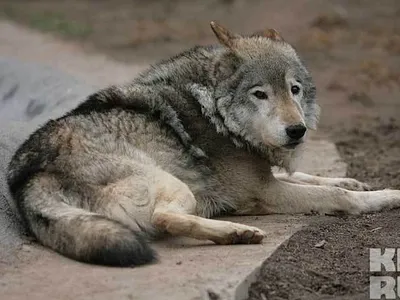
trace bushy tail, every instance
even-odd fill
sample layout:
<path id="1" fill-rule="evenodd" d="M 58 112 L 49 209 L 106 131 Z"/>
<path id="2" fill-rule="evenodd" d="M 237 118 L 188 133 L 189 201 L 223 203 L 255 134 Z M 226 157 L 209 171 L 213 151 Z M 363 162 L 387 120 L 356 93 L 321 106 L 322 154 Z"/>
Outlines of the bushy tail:
<path id="1" fill-rule="evenodd" d="M 60 189 L 59 185 L 48 178 L 46 180 L 34 178 L 18 195 L 14 195 L 19 203 L 20 211 L 33 235 L 37 238 L 39 242 L 65 256 L 83 262 L 95 264 L 114 266 L 136 266 L 152 262 L 155 258 L 155 253 L 149 246 L 143 233 L 132 229 L 121 223 L 101 215 L 68 205 L 62 199 L 66 197 Z"/>

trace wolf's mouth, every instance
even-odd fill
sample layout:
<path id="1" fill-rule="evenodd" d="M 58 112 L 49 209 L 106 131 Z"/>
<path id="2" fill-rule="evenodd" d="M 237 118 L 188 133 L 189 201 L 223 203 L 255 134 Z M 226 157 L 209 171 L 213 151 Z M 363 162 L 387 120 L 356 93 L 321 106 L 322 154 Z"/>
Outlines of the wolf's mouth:
<path id="1" fill-rule="evenodd" d="M 302 141 L 294 141 L 290 142 L 284 145 L 283 147 L 287 149 L 293 149 L 297 147 L 298 145 L 302 143 Z"/>

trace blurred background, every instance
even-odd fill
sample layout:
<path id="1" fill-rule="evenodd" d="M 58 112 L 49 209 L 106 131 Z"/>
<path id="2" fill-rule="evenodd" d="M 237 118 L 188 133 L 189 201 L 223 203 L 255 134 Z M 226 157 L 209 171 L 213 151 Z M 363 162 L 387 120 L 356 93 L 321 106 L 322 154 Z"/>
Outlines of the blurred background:
<path id="1" fill-rule="evenodd" d="M 358 166 L 353 172 L 350 167 L 348 174 L 380 185 L 378 177 L 388 173 L 392 184 L 397 186 L 400 179 L 397 174 L 400 167 L 400 159 L 381 162 L 370 170 L 365 170 L 364 160 L 376 161 L 383 151 L 391 151 L 387 156 L 400 156 L 398 119 L 400 114 L 400 0 L 394 0 L 243 0 L 141 0 L 58 0 L 0 0 L 0 18 L 21 24 L 40 32 L 44 32 L 79 45 L 83 51 L 104 54 L 113 59 L 128 64 L 148 64 L 175 54 L 196 44 L 214 43 L 215 39 L 209 27 L 210 20 L 216 20 L 232 30 L 241 33 L 247 33 L 266 28 L 275 28 L 296 48 L 313 74 L 317 85 L 319 103 L 323 106 L 319 133 L 335 140 L 343 156 Z"/>

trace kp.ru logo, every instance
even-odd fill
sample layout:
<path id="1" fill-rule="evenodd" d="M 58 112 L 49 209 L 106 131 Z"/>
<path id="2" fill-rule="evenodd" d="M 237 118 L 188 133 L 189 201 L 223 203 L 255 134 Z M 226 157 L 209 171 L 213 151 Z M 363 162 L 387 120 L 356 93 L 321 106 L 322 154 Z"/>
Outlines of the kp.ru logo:
<path id="1" fill-rule="evenodd" d="M 397 249 L 393 248 L 385 248 L 381 250 L 380 248 L 370 248 L 370 272 L 374 272 L 374 277 L 370 275 L 370 299 L 400 299 L 400 248 Z M 384 271 L 389 272 L 390 275 L 380 276 L 375 276 L 375 274 Z M 382 298 L 383 295 L 386 298 Z"/>

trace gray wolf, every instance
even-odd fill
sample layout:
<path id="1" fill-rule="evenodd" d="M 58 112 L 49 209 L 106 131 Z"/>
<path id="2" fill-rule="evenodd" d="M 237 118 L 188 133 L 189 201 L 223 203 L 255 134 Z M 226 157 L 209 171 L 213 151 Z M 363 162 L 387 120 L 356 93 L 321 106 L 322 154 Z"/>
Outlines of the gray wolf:
<path id="1" fill-rule="evenodd" d="M 390 190 L 370 191 L 367 185 L 350 178 L 326 178 L 295 172 L 296 162 L 300 157 L 308 131 L 317 128 L 319 110 L 316 100 L 316 89 L 310 73 L 292 46 L 275 30 L 271 29 L 249 35 L 235 34 L 213 21 L 211 27 L 219 41 L 218 45 L 196 47 L 151 67 L 131 82 L 120 86 L 110 86 L 91 95 L 75 108 L 58 119 L 49 121 L 31 135 L 18 149 L 10 162 L 7 177 L 10 190 L 29 231 L 42 244 L 63 255 L 82 262 L 118 266 L 136 266 L 155 261 L 157 256 L 149 245 L 148 240 L 166 234 L 213 241 L 218 244 L 260 243 L 267 234 L 258 228 L 211 218 L 224 214 L 236 215 L 302 213 L 367 213 L 400 206 L 400 191 Z M 286 173 L 273 175 L 271 166 L 281 167 Z"/>

